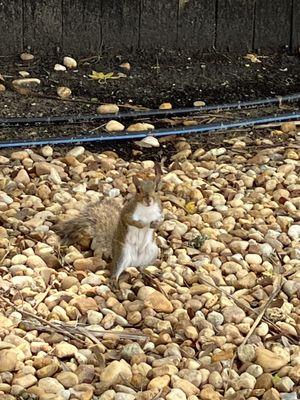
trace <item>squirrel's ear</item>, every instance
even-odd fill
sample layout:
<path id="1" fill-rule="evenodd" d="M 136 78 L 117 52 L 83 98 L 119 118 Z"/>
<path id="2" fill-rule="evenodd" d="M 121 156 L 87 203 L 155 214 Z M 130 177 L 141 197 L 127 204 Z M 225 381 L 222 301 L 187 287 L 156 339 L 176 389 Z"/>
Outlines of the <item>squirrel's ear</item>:
<path id="1" fill-rule="evenodd" d="M 155 188 L 158 189 L 158 186 L 161 181 L 162 174 L 163 174 L 161 167 L 159 163 L 155 162 Z"/>
<path id="2" fill-rule="evenodd" d="M 133 177 L 133 182 L 136 188 L 137 192 L 139 192 L 141 188 L 141 182 L 143 182 L 139 180 L 136 175 L 134 176 Z"/>

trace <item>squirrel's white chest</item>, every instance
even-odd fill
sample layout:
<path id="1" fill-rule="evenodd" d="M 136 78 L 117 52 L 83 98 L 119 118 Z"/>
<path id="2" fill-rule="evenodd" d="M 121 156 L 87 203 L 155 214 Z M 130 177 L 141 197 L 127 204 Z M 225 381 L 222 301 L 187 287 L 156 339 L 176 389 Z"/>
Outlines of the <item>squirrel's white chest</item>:
<path id="1" fill-rule="evenodd" d="M 149 224 L 154 221 L 160 220 L 162 217 L 162 212 L 160 207 L 158 203 L 154 202 L 151 206 L 146 206 L 142 204 L 138 203 L 132 217 L 134 221 L 140 221 L 146 224 Z"/>
<path id="2" fill-rule="evenodd" d="M 139 221 L 146 225 L 144 228 L 140 228 L 130 225 L 128 226 L 123 248 L 119 259 L 116 266 L 116 277 L 118 278 L 125 269 L 131 267 L 143 267 L 151 265 L 159 255 L 160 252 L 154 237 L 154 230 L 150 226 L 151 222 L 163 220 L 163 214 L 160 206 L 157 202 L 148 207 L 141 204 L 137 205 L 132 217 L 134 221 Z"/>
<path id="3" fill-rule="evenodd" d="M 154 230 L 149 227 L 142 228 L 137 228 L 131 225 L 128 229 L 125 241 L 125 245 L 124 247 L 125 253 L 128 258 L 128 266 L 137 267 L 147 266 L 152 264 L 158 256 L 159 252 L 156 242 L 154 238 Z"/>
<path id="4" fill-rule="evenodd" d="M 154 230 L 150 228 L 151 222 L 163 219 L 161 208 L 157 202 L 148 207 L 141 204 L 138 204 L 135 210 L 132 218 L 137 221 L 141 221 L 145 224 L 149 224 L 149 226 L 143 228 L 139 228 L 129 225 L 125 241 L 125 250 L 130 266 L 134 266 L 138 267 L 150 265 L 153 263 L 158 256 L 159 251 L 154 238 Z"/>

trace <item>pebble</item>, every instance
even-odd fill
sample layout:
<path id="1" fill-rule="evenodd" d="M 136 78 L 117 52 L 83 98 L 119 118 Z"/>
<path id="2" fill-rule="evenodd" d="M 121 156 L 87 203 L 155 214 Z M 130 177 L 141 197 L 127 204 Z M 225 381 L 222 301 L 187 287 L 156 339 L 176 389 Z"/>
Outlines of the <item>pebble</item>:
<path id="1" fill-rule="evenodd" d="M 115 360 L 110 363 L 102 372 L 100 376 L 100 380 L 108 387 L 112 386 L 118 383 L 122 383 L 127 381 L 131 379 L 132 377 L 132 372 L 130 367 L 128 363 L 124 360 L 118 361 Z"/>
<path id="2" fill-rule="evenodd" d="M 280 395 L 282 400 L 298 400 L 298 396 L 296 392 L 291 392 L 293 393 L 281 393 Z"/>
<path id="3" fill-rule="evenodd" d="M 290 340 L 272 341 L 270 327 L 265 321 L 260 321 L 245 345 L 241 345 L 254 324 L 255 316 L 248 314 L 245 307 L 259 308 L 268 300 L 275 284 L 273 257 L 275 249 L 282 257 L 283 269 L 288 272 L 274 304 L 266 310 L 266 315 L 279 328 L 295 337 L 297 333 L 300 282 L 297 267 L 300 255 L 297 211 L 299 207 L 297 164 L 299 155 L 286 135 L 287 148 L 275 147 L 276 137 L 255 139 L 256 148 L 251 148 L 247 134 L 240 143 L 229 138 L 226 147 L 194 148 L 185 137 L 172 142 L 173 154 L 163 164 L 163 176 L 159 186 L 165 220 L 156 232 L 162 258 L 147 268 L 147 275 L 139 274 L 139 269 L 131 268 L 121 277 L 117 289 L 110 282 L 110 261 L 101 260 L 94 241 L 93 245 L 86 231 L 78 242 L 62 246 L 51 228 L 61 218 L 73 218 L 85 204 L 103 199 L 129 199 L 135 191 L 132 179 L 136 173 L 142 179 L 154 176 L 155 164 L 147 149 L 140 147 L 133 150 L 134 157 L 120 158 L 116 150 L 101 149 L 97 151 L 79 146 L 69 150 L 48 146 L 6 152 L 0 158 L 0 234 L 1 292 L 14 306 L 1 302 L 0 327 L 0 394 L 20 398 L 24 389 L 41 400 L 102 399 L 147 400 L 169 398 L 218 400 L 224 397 L 230 399 L 291 399 L 300 381 L 300 352 Z M 63 331 L 35 329 L 34 321 L 22 315 L 21 310 L 37 315 L 52 324 L 61 324 Z M 83 343 L 64 335 L 67 325 L 75 331 L 84 326 Z M 163 149 L 170 137 L 159 141 Z M 228 380 L 228 369 L 233 358 L 233 366 Z M 238 151 L 230 152 L 236 142 Z"/>
<path id="4" fill-rule="evenodd" d="M 80 298 L 76 304 L 76 305 L 82 314 L 86 314 L 87 312 L 91 310 L 98 311 L 99 308 L 96 302 L 93 298 L 89 297 L 85 298 Z"/>
<path id="5" fill-rule="evenodd" d="M 245 261 L 249 264 L 262 264 L 262 259 L 260 255 L 258 254 L 247 254 L 245 257 Z"/>
<path id="6" fill-rule="evenodd" d="M 170 381 L 170 377 L 168 375 L 164 375 L 162 376 L 156 377 L 151 380 L 148 385 L 148 389 L 163 388 L 168 386 Z"/>
<path id="7" fill-rule="evenodd" d="M 128 360 L 130 361 L 132 357 L 136 355 L 143 354 L 143 351 L 138 343 L 131 343 L 124 346 L 121 353 L 123 359 Z"/>
<path id="8" fill-rule="evenodd" d="M 239 323 L 243 321 L 243 320 L 246 316 L 245 312 L 240 308 L 239 307 L 234 305 L 234 306 L 225 307 L 223 310 L 223 315 L 225 322 L 230 323 L 234 322 L 235 323 Z"/>
<path id="9" fill-rule="evenodd" d="M 12 371 L 15 369 L 17 362 L 17 352 L 13 349 L 2 349 L 4 350 L 0 350 L 0 372 L 7 372 Z M 0 327 L 3 328 L 3 323 L 2 325 L 0 320 Z"/>
<path id="10" fill-rule="evenodd" d="M 248 362 L 252 362 L 255 358 L 256 355 L 255 348 L 253 345 L 249 344 L 245 344 L 245 345 L 239 347 L 238 350 L 237 355 L 238 353 L 238 358 L 244 363 Z"/>
<path id="11" fill-rule="evenodd" d="M 43 378 L 39 380 L 38 385 L 39 388 L 43 389 L 45 393 L 61 394 L 64 390 L 64 386 L 60 383 L 59 383 L 57 379 L 50 377 L 46 377 L 48 378 Z"/>
<path id="12" fill-rule="evenodd" d="M 10 318 L 8 318 L 0 314 L 0 328 L 4 329 L 8 329 L 12 327 L 13 324 Z"/>
<path id="13" fill-rule="evenodd" d="M 288 133 L 296 131 L 296 124 L 293 122 L 285 122 L 281 124 L 281 128 L 280 128 L 283 133 Z"/>
<path id="14" fill-rule="evenodd" d="M 108 132 L 119 132 L 124 130 L 125 128 L 125 126 L 121 123 L 117 121 L 113 120 L 112 120 L 108 122 L 105 127 Z"/>
<path id="15" fill-rule="evenodd" d="M 119 107 L 115 104 L 102 104 L 104 105 L 100 105 L 97 109 L 97 113 L 100 114 L 115 114 L 119 113 Z"/>
<path id="16" fill-rule="evenodd" d="M 223 386 L 223 379 L 219 372 L 215 371 L 213 371 L 209 376 L 208 382 L 216 389 L 221 389 Z"/>
<path id="17" fill-rule="evenodd" d="M 34 385 L 37 381 L 37 379 L 34 375 L 30 374 L 22 376 L 16 378 L 13 380 L 13 384 L 16 385 L 20 386 L 20 387 L 25 389 L 29 387 Z"/>
<path id="18" fill-rule="evenodd" d="M 250 373 L 244 372 L 246 373 L 242 373 L 238 379 L 237 384 L 239 390 L 244 389 L 254 389 L 256 382 L 256 378 L 249 374 Z"/>
<path id="19" fill-rule="evenodd" d="M 27 71 L 19 71 L 19 75 L 24 78 L 27 77 L 31 76 L 29 75 L 31 74 Z"/>
<path id="20" fill-rule="evenodd" d="M 75 372 L 78 378 L 78 382 L 81 383 L 92 383 L 95 376 L 95 367 L 92 365 L 86 365 L 82 364 L 80 365 L 79 365 Z"/>
<path id="21" fill-rule="evenodd" d="M 70 88 L 62 86 L 63 87 L 58 87 L 57 90 L 57 94 L 60 98 L 65 99 L 69 98 L 71 96 L 72 92 Z"/>
<path id="22" fill-rule="evenodd" d="M 67 371 L 63 371 L 56 375 L 56 379 L 66 388 L 71 388 L 77 385 L 79 382 L 77 375 L 75 373 Z"/>
<path id="23" fill-rule="evenodd" d="M 288 230 L 288 234 L 291 239 L 296 241 L 300 239 L 300 224 L 298 225 L 291 225 Z"/>
<path id="24" fill-rule="evenodd" d="M 164 103 L 162 103 L 159 107 L 159 109 L 163 110 L 167 110 L 172 109 L 172 104 L 168 102 Z"/>
<path id="25" fill-rule="evenodd" d="M 186 395 L 181 389 L 175 388 L 173 389 L 171 389 L 169 393 L 166 395 L 166 399 L 169 400 L 185 400 L 187 399 Z"/>
<path id="26" fill-rule="evenodd" d="M 11 278 L 11 282 L 15 289 L 21 290 L 25 288 L 32 288 L 36 287 L 36 284 L 34 279 L 30 276 L 15 276 Z"/>
<path id="27" fill-rule="evenodd" d="M 144 138 L 140 141 L 139 142 L 135 142 L 139 147 L 146 148 L 156 147 L 160 147 L 160 144 L 157 138 L 153 136 L 148 135 L 148 136 Z"/>
<path id="28" fill-rule="evenodd" d="M 147 296 L 144 301 L 145 306 L 147 306 L 153 308 L 156 312 L 171 313 L 173 310 L 173 306 L 171 302 L 161 293 L 157 291 L 154 291 L 154 292 Z"/>
<path id="29" fill-rule="evenodd" d="M 185 379 L 183 379 L 175 375 L 174 374 L 171 378 L 172 387 L 175 388 L 181 389 L 186 395 L 188 397 L 193 395 L 197 395 L 200 391 L 194 384 Z"/>
<path id="30" fill-rule="evenodd" d="M 129 62 L 124 62 L 120 64 L 120 67 L 128 71 L 131 69 L 131 66 Z"/>
<path id="31" fill-rule="evenodd" d="M 274 385 L 276 389 L 280 392 L 291 392 L 293 389 L 295 384 L 293 380 L 289 377 L 288 376 L 284 376 L 277 382 L 275 381 Z"/>
<path id="32" fill-rule="evenodd" d="M 131 124 L 127 129 L 128 132 L 145 131 L 151 130 L 155 129 L 154 125 L 147 123 L 142 123 L 138 122 L 140 123 Z"/>
<path id="33" fill-rule="evenodd" d="M 27 258 L 26 263 L 27 266 L 33 269 L 38 268 L 47 268 L 47 264 L 45 262 L 40 256 L 36 255 L 32 255 Z"/>
<path id="34" fill-rule="evenodd" d="M 198 100 L 193 103 L 194 107 L 202 107 L 206 106 L 206 103 L 203 101 Z"/>
<path id="35" fill-rule="evenodd" d="M 41 80 L 37 78 L 20 78 L 12 81 L 12 85 L 18 87 L 28 87 L 37 86 L 41 84 Z"/>
<path id="36" fill-rule="evenodd" d="M 277 371 L 281 368 L 287 364 L 287 361 L 279 355 L 267 349 L 261 347 L 256 349 L 256 364 L 260 365 L 263 368 L 265 372 L 270 372 Z"/>
<path id="37" fill-rule="evenodd" d="M 61 286 L 62 290 L 66 290 L 72 287 L 73 286 L 77 286 L 79 283 L 77 278 L 73 276 L 68 276 L 64 278 L 63 279 L 61 282 Z"/>
<path id="38" fill-rule="evenodd" d="M 21 53 L 20 57 L 22 61 L 32 61 L 34 59 L 34 55 L 33 55 L 29 53 Z"/>
<path id="39" fill-rule="evenodd" d="M 59 358 L 65 358 L 74 356 L 77 351 L 77 348 L 73 345 L 66 342 L 61 342 L 56 345 L 54 349 L 54 354 Z"/>
<path id="40" fill-rule="evenodd" d="M 124 393 L 116 393 L 115 397 L 113 398 L 116 400 L 135 400 L 136 396 L 134 394 Z"/>
<path id="41" fill-rule="evenodd" d="M 52 363 L 50 364 L 45 366 L 39 369 L 36 374 L 39 379 L 47 377 L 51 377 L 52 376 L 58 371 L 59 367 L 60 366 L 56 363 Z"/>
<path id="42" fill-rule="evenodd" d="M 66 56 L 63 59 L 63 65 L 68 68 L 71 69 L 77 68 L 77 62 L 74 58 Z"/>
<path id="43" fill-rule="evenodd" d="M 261 366 L 254 364 L 252 364 L 247 368 L 246 372 L 248 372 L 248 373 L 256 378 L 257 378 L 263 374 L 263 370 Z"/>
<path id="44" fill-rule="evenodd" d="M 54 71 L 58 72 L 61 71 L 66 71 L 67 67 L 66 69 L 66 66 L 59 64 L 55 64 L 54 67 Z"/>
<path id="45" fill-rule="evenodd" d="M 85 151 L 85 148 L 82 146 L 78 146 L 76 147 L 75 147 L 69 151 L 68 151 L 67 155 L 70 156 L 77 158 L 83 155 Z"/>
<path id="46" fill-rule="evenodd" d="M 51 146 L 47 145 L 41 148 L 41 152 L 43 156 L 49 158 L 47 157 L 52 157 L 53 155 L 53 148 Z"/>
<path id="47" fill-rule="evenodd" d="M 263 400 L 280 400 L 280 396 L 278 391 L 276 389 L 272 388 L 271 388 L 264 393 L 262 397 Z"/>

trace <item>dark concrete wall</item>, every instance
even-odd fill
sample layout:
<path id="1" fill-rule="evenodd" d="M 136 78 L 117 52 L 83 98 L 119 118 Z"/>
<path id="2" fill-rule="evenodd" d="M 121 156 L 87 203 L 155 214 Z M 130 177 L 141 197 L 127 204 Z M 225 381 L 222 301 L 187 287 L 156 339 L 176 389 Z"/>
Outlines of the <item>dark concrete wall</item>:
<path id="1" fill-rule="evenodd" d="M 208 52 L 214 51 L 244 53 L 248 51 L 277 51 L 286 46 L 296 51 L 300 46 L 300 0 L 8 0 L 0 2 L 0 56 L 11 55 L 30 48 L 33 53 L 54 54 L 58 51 L 74 55 L 96 55 L 104 49 L 114 52 L 132 51 L 139 48 L 146 49 L 165 48 L 169 49 L 186 48 Z"/>

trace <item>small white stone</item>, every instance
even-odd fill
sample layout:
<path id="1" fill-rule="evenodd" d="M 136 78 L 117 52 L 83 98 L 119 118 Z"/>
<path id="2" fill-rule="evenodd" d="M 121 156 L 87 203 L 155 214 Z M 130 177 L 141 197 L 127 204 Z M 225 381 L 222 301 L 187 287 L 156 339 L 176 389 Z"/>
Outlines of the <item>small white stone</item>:
<path id="1" fill-rule="evenodd" d="M 245 257 L 245 261 L 249 264 L 262 264 L 262 259 L 260 255 L 258 254 L 247 254 Z"/>
<path id="2" fill-rule="evenodd" d="M 11 278 L 11 282 L 15 288 L 20 290 L 27 287 L 34 288 L 35 286 L 35 280 L 30 276 L 15 276 Z"/>
<path id="3" fill-rule="evenodd" d="M 203 101 L 197 100 L 198 101 L 194 101 L 193 105 L 195 106 L 193 107 L 203 107 L 207 104 Z"/>
<path id="4" fill-rule="evenodd" d="M 52 157 L 53 155 L 53 148 L 51 146 L 47 145 L 43 147 L 42 146 L 41 152 L 44 157 Z"/>
<path id="5" fill-rule="evenodd" d="M 56 71 L 66 71 L 67 67 L 66 69 L 66 66 L 59 64 L 55 64 L 54 69 Z"/>
<path id="6" fill-rule="evenodd" d="M 300 239 L 300 224 L 298 225 L 291 225 L 288 231 L 288 236 L 289 234 L 290 238 L 296 241 Z"/>
<path id="7" fill-rule="evenodd" d="M 67 153 L 67 155 L 72 156 L 76 158 L 84 154 L 85 150 L 86 149 L 82 146 L 78 146 L 74 148 Z"/>
<path id="8" fill-rule="evenodd" d="M 72 92 L 70 88 L 66 87 L 58 87 L 57 89 L 57 93 L 60 98 L 65 99 L 69 98 L 71 96 Z"/>
<path id="9" fill-rule="evenodd" d="M 247 369 L 246 372 L 251 375 L 255 377 L 256 378 L 263 374 L 263 368 L 259 365 L 255 364 L 251 364 Z"/>
<path id="10" fill-rule="evenodd" d="M 34 59 L 34 55 L 33 55 L 29 53 L 22 53 L 20 56 L 21 60 L 24 61 L 32 61 Z"/>
<path id="11" fill-rule="evenodd" d="M 158 139 L 153 136 L 148 136 L 139 141 L 140 142 L 135 142 L 138 146 L 148 148 L 155 147 L 159 147 L 160 145 Z"/>
<path id="12" fill-rule="evenodd" d="M 169 400 L 186 400 L 186 394 L 180 389 L 174 388 L 172 389 L 171 389 L 169 393 L 166 395 L 166 399 Z"/>
<path id="13" fill-rule="evenodd" d="M 27 71 L 19 71 L 19 75 L 24 78 L 31 76 L 29 75 L 31 74 Z"/>
<path id="14" fill-rule="evenodd" d="M 68 68 L 73 69 L 77 67 L 77 62 L 74 58 L 70 57 L 64 57 L 63 62 L 64 66 Z"/>
<path id="15" fill-rule="evenodd" d="M 125 128 L 125 126 L 119 122 L 115 120 L 112 120 L 108 122 L 105 127 L 108 132 L 119 132 L 124 130 Z"/>
<path id="16" fill-rule="evenodd" d="M 112 188 L 111 190 L 110 188 L 108 195 L 110 196 L 108 197 L 114 198 L 119 196 L 120 194 L 120 190 L 116 188 Z"/>

